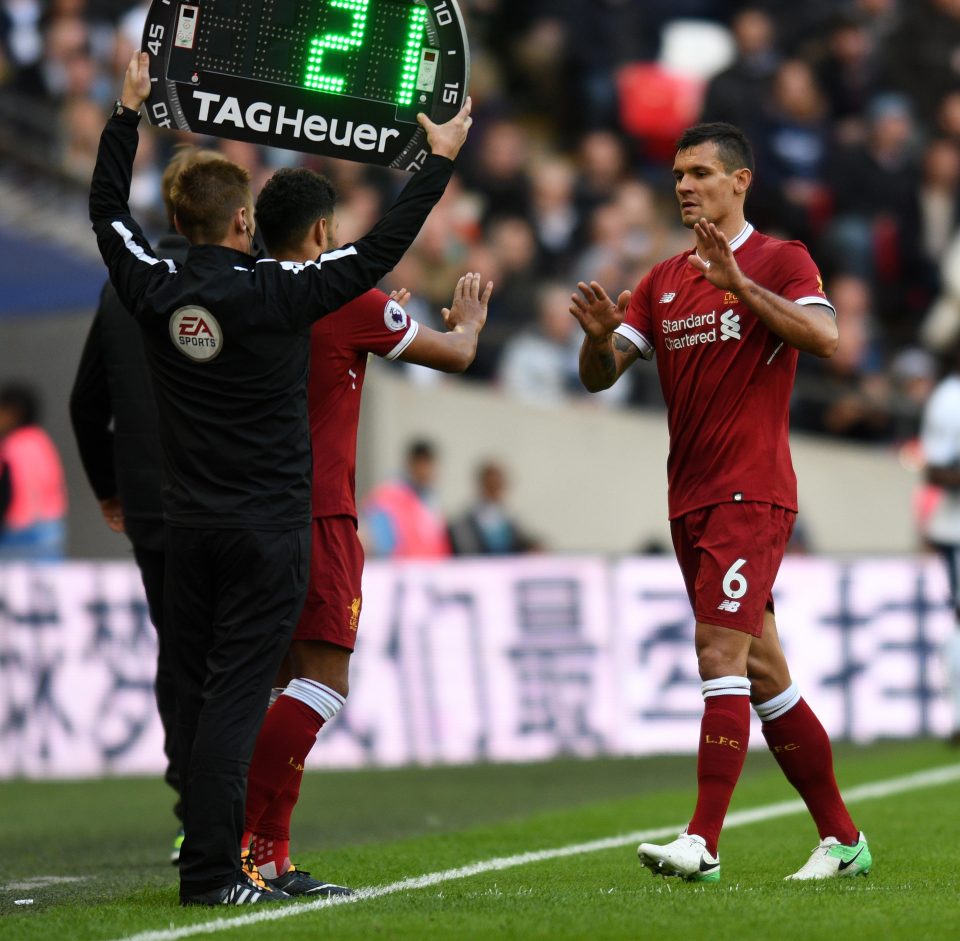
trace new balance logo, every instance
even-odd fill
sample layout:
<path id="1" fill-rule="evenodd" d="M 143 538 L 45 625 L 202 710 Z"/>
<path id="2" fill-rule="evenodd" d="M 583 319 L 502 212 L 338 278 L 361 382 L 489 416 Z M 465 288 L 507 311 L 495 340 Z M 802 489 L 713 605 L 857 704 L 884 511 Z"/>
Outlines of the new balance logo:
<path id="1" fill-rule="evenodd" d="M 213 336 L 212 331 L 202 317 L 197 315 L 184 315 L 181 319 L 179 326 L 179 336 Z"/>
<path id="2" fill-rule="evenodd" d="M 668 292 L 663 294 L 662 294 L 659 300 L 659 303 L 664 304 L 670 303 L 674 300 L 676 296 L 676 292 Z"/>
<path id="3" fill-rule="evenodd" d="M 724 600 L 718 605 L 717 610 L 726 611 L 726 612 L 735 613 L 738 611 L 741 604 L 739 601 L 729 600 Z"/>
<path id="4" fill-rule="evenodd" d="M 740 316 L 734 313 L 732 309 L 729 309 L 720 316 L 720 324 L 721 340 L 733 339 L 737 340 L 741 340 L 740 325 Z"/>

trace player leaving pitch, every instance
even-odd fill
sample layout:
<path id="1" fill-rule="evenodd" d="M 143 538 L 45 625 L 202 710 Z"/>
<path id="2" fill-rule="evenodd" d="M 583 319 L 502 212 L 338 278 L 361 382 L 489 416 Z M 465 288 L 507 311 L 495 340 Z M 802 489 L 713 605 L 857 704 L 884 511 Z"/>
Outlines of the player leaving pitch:
<path id="1" fill-rule="evenodd" d="M 796 482 L 788 442 L 789 403 L 799 351 L 829 358 L 839 344 L 834 310 L 824 295 L 819 273 L 802 243 L 780 241 L 757 232 L 745 219 L 744 206 L 754 173 L 750 143 L 736 126 L 716 123 L 692 126 L 679 139 L 673 171 L 683 225 L 695 231 L 696 249 L 657 264 L 632 293 L 624 290 L 615 304 L 598 282 L 580 283 L 570 308 L 586 334 L 580 354 L 580 378 L 590 392 L 610 387 L 635 360 L 656 357 L 669 425 L 668 498 L 673 543 L 696 619 L 695 642 L 705 704 L 698 749 L 698 797 L 691 823 L 668 845 L 640 844 L 639 860 L 654 872 L 694 881 L 719 881 L 718 841 L 726 812 L 746 756 L 752 702 L 770 750 L 814 817 L 821 841 L 806 864 L 786 878 L 804 880 L 867 874 L 873 861 L 866 841 L 849 816 L 835 781 L 829 737 L 793 682 L 778 637 L 771 590 L 797 514 Z"/>
<path id="2" fill-rule="evenodd" d="M 291 864 L 289 850 L 291 816 L 298 799 L 304 764 L 322 726 L 337 714 L 347 698 L 349 661 L 356 642 L 362 603 L 361 583 L 364 555 L 357 533 L 355 474 L 360 401 L 368 354 L 415 363 L 448 372 L 461 372 L 473 362 L 493 283 L 480 292 L 480 274 L 468 273 L 459 279 L 451 307 L 441 312 L 448 332 L 438 332 L 413 321 L 402 307 L 406 291 L 391 297 L 374 288 L 317 323 L 312 328 L 308 400 L 313 458 L 311 556 L 307 598 L 291 642 L 284 688 L 269 710 L 259 733 L 249 773 L 243 850 L 248 848 L 266 883 L 291 895 L 337 895 L 349 890 L 320 880 Z M 306 263 L 337 248 L 336 193 L 328 180 L 307 169 L 278 170 L 260 193 L 255 209 L 259 230 L 272 256 L 282 263 Z"/>

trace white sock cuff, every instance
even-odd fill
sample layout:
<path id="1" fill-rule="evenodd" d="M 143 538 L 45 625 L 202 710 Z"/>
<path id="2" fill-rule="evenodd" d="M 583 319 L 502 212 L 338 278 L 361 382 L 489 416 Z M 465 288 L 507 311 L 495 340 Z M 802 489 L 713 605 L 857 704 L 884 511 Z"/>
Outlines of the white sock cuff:
<path id="1" fill-rule="evenodd" d="M 737 676 L 727 676 L 705 681 L 700 685 L 703 699 L 719 696 L 731 695 L 740 696 L 749 696 L 751 685 L 749 678 Z"/>
<path id="2" fill-rule="evenodd" d="M 282 694 L 304 703 L 318 714 L 327 722 L 338 713 L 345 703 L 345 698 L 332 689 L 319 682 L 304 678 L 297 678 L 290 682 Z"/>
<path id="3" fill-rule="evenodd" d="M 796 705 L 802 697 L 795 683 L 791 683 L 789 687 L 772 699 L 764 703 L 754 705 L 754 709 L 758 717 L 764 722 L 772 721 L 782 716 Z"/>

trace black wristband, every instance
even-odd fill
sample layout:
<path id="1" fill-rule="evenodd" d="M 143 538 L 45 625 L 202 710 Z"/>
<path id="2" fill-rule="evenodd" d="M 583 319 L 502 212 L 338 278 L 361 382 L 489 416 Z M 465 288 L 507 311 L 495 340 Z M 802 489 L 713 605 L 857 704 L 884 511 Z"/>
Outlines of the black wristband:
<path id="1" fill-rule="evenodd" d="M 138 125 L 141 116 L 139 110 L 131 109 L 123 105 L 119 98 L 115 103 L 110 118 L 115 119 L 127 124 Z"/>

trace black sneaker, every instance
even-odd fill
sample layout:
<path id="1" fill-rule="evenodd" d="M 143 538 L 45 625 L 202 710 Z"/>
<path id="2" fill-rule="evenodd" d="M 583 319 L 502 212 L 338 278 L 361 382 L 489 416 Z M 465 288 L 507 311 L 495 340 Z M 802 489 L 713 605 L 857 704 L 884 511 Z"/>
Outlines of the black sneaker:
<path id="1" fill-rule="evenodd" d="M 292 864 L 288 871 L 275 879 L 270 879 L 263 877 L 266 884 L 276 890 L 280 890 L 289 896 L 349 896 L 353 894 L 352 890 L 346 887 L 320 881 L 312 877 L 308 871 L 299 869 Z"/>
<path id="2" fill-rule="evenodd" d="M 180 897 L 180 906 L 200 906 L 241 905 L 280 902 L 290 900 L 291 896 L 285 892 L 271 886 L 259 885 L 245 873 L 241 873 L 236 882 L 223 887 L 194 895 Z"/>

